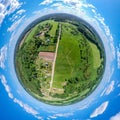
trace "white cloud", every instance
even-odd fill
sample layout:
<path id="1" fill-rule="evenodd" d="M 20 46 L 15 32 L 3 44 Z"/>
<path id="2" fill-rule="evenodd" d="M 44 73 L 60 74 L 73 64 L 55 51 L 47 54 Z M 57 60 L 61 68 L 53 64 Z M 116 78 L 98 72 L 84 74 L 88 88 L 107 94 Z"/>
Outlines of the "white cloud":
<path id="1" fill-rule="evenodd" d="M 56 3 L 51 6 L 53 7 L 60 7 L 64 4 L 60 3 Z"/>
<path id="2" fill-rule="evenodd" d="M 52 119 L 56 119 L 58 117 L 54 116 L 48 116 Z"/>
<path id="3" fill-rule="evenodd" d="M 1 25 L 6 15 L 8 15 L 12 13 L 21 6 L 21 3 L 17 0 L 5 0 L 7 1 L 2 1 L 0 4 L 0 23 Z"/>
<path id="4" fill-rule="evenodd" d="M 118 84 L 118 87 L 120 87 L 120 84 Z"/>
<path id="5" fill-rule="evenodd" d="M 56 3 L 52 5 L 54 6 L 58 6 L 59 8 L 60 2 L 62 2 L 66 4 L 67 6 L 71 6 L 75 8 L 76 9 L 80 9 L 80 7 L 89 8 L 96 8 L 91 4 L 85 3 L 85 1 L 81 0 L 58 0 L 59 2 L 59 3 Z M 54 1 L 56 0 L 52 0 Z"/>
<path id="6" fill-rule="evenodd" d="M 70 5 L 70 6 L 74 7 L 74 8 L 79 10 L 81 7 L 85 7 L 85 5 L 88 7 L 87 5 L 89 4 L 84 4 L 83 0 L 62 0 L 66 5 Z"/>
<path id="7" fill-rule="evenodd" d="M 108 101 L 107 101 L 103 103 L 99 106 L 99 107 L 94 110 L 94 111 L 90 116 L 90 118 L 93 118 L 98 116 L 99 115 L 104 113 L 108 105 Z"/>
<path id="8" fill-rule="evenodd" d="M 80 3 L 84 1 L 82 0 L 44 0 L 44 1 L 39 4 L 42 5 L 47 5 L 54 2 L 54 1 L 63 2 L 66 4 L 70 4 L 75 5 Z M 92 6 L 92 5 L 91 4 L 91 6 Z"/>
<path id="9" fill-rule="evenodd" d="M 11 14 L 12 13 L 17 9 L 20 7 L 21 3 L 20 4 L 18 0 L 10 0 L 9 3 L 9 8 L 7 12 L 7 14 Z"/>
<path id="10" fill-rule="evenodd" d="M 57 113 L 59 114 L 55 114 L 51 116 L 50 117 L 50 118 L 54 118 L 54 119 L 58 117 L 67 117 L 75 115 L 72 113 Z"/>
<path id="11" fill-rule="evenodd" d="M 15 22 L 20 19 L 21 19 L 21 15 L 24 16 L 22 14 L 26 12 L 26 10 L 23 9 L 19 10 L 18 10 L 15 15 L 14 13 L 11 18 L 8 19 L 12 22 Z"/>
<path id="12" fill-rule="evenodd" d="M 7 46 L 3 46 L 0 50 L 0 66 L 3 70 L 5 67 L 5 63 L 4 65 L 5 61 L 5 60 L 7 56 Z"/>
<path id="13" fill-rule="evenodd" d="M 35 110 L 27 104 L 26 104 L 19 100 L 15 98 L 14 97 L 14 102 L 18 104 L 28 113 L 33 114 L 31 115 L 35 115 L 39 114 L 38 111 Z"/>
<path id="14" fill-rule="evenodd" d="M 24 18 L 26 16 L 21 17 L 18 21 L 17 21 L 12 24 L 11 27 L 8 28 L 7 31 L 12 32 L 14 31 Z"/>
<path id="15" fill-rule="evenodd" d="M 27 11 L 23 9 L 20 10 L 16 12 L 18 13 L 15 13 L 20 15 L 24 13 L 25 12 Z"/>
<path id="16" fill-rule="evenodd" d="M 106 95 L 109 95 L 114 89 L 115 81 L 112 81 L 108 87 L 107 88 L 105 92 Z"/>
<path id="17" fill-rule="evenodd" d="M 0 12 L 4 10 L 4 5 L 0 3 Z"/>
<path id="18" fill-rule="evenodd" d="M 117 59 L 118 69 L 120 69 L 120 44 L 118 49 L 117 47 Z"/>
<path id="19" fill-rule="evenodd" d="M 45 5 L 49 4 L 53 2 L 53 0 L 44 0 L 44 1 L 39 4 L 41 5 Z"/>
<path id="20" fill-rule="evenodd" d="M 110 120 L 120 120 L 120 112 L 118 113 L 114 116 L 111 117 Z"/>
<path id="21" fill-rule="evenodd" d="M 64 14 L 64 12 L 67 13 L 71 13 L 71 10 L 73 15 L 75 12 L 75 15 L 80 15 L 78 16 L 82 15 L 83 16 L 84 15 L 85 17 L 86 12 L 85 14 L 84 7 L 85 9 L 88 8 L 96 8 L 91 4 L 86 3 L 86 1 L 82 0 L 45 0 L 38 5 L 46 5 L 50 4 L 51 6 L 49 8 L 50 11 L 50 8 L 54 7 L 53 10 L 54 12 L 56 8 L 57 13 L 58 12 L 61 12 L 61 10 Z M 47 12 L 48 14 L 48 9 Z M 77 14 L 76 12 L 77 10 Z"/>
<path id="22" fill-rule="evenodd" d="M 105 95 L 109 95 L 114 89 L 115 81 L 111 81 L 111 82 L 105 89 L 102 93 L 101 96 Z"/>
<path id="23" fill-rule="evenodd" d="M 1 82 L 5 88 L 6 92 L 7 92 L 9 97 L 12 99 L 14 98 L 12 92 L 11 94 L 11 90 L 7 83 L 7 82 L 6 78 L 2 75 L 0 76 Z"/>
<path id="24" fill-rule="evenodd" d="M 59 117 L 66 117 L 66 118 L 74 115 L 75 114 L 71 112 L 69 113 L 59 113 L 51 115 L 48 117 L 48 120 L 51 119 L 49 120 L 53 119 L 57 119 Z"/>
<path id="25" fill-rule="evenodd" d="M 1 24 L 4 18 L 4 14 L 2 13 L 0 13 L 0 24 Z"/>
<path id="26" fill-rule="evenodd" d="M 77 7 L 82 7 L 80 6 L 84 5 L 83 2 L 83 0 L 56 0 L 59 2 L 60 3 L 54 3 L 57 4 L 61 3 L 62 2 L 66 4 L 67 5 L 71 5 Z M 38 5 L 47 5 L 53 3 L 55 1 L 57 1 L 55 0 L 45 0 Z M 93 5 L 90 5 L 86 7 L 90 7 Z M 52 5 L 54 6 L 54 4 Z M 85 7 L 87 6 L 85 6 L 83 6 Z"/>
<path id="27" fill-rule="evenodd" d="M 63 2 L 68 4 L 72 3 L 73 4 L 77 4 L 81 2 L 81 0 L 63 0 Z"/>
<path id="28" fill-rule="evenodd" d="M 83 6 L 87 8 L 89 7 L 90 8 L 94 8 L 95 10 L 95 7 L 91 4 L 84 4 Z"/>

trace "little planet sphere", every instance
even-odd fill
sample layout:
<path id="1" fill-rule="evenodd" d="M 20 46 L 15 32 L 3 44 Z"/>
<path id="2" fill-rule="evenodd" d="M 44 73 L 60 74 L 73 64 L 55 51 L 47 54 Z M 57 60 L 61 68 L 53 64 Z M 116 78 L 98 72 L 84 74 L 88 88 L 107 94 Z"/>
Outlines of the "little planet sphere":
<path id="1" fill-rule="evenodd" d="M 84 99 L 93 92 L 100 82 L 102 78 L 104 72 L 105 66 L 105 52 L 103 44 L 98 34 L 93 27 L 83 20 L 78 17 L 69 14 L 61 13 L 54 14 L 50 14 L 42 17 L 38 19 L 33 22 L 24 30 L 19 39 L 16 45 L 15 56 L 15 65 L 16 73 L 20 82 L 23 87 L 29 94 L 37 99 L 42 102 L 52 105 L 67 105 L 75 103 L 80 101 Z"/>

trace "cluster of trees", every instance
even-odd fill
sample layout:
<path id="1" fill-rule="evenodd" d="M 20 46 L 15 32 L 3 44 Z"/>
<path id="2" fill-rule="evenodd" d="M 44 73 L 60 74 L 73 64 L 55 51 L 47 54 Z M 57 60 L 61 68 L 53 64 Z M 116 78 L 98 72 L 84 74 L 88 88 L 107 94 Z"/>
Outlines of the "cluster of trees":
<path id="1" fill-rule="evenodd" d="M 17 52 L 16 61 L 17 59 L 16 63 L 20 65 L 18 69 L 19 74 L 22 82 L 25 83 L 25 86 L 28 87 L 28 85 L 29 85 L 29 88 L 35 88 L 33 89 L 37 91 L 34 92 L 38 92 L 41 93 L 40 88 L 39 90 L 40 86 L 40 82 L 39 85 L 37 81 L 38 77 L 38 71 L 36 69 L 36 58 L 37 58 L 40 51 L 39 50 L 40 47 L 43 46 L 43 41 L 40 37 L 36 37 L 36 33 L 37 34 L 44 29 L 45 29 L 46 26 L 49 29 L 53 28 L 52 27 L 50 24 L 46 24 L 45 26 L 38 26 L 38 28 L 35 32 L 33 36 L 28 41 L 23 43 L 19 50 Z M 26 84 L 28 83 L 31 82 L 31 83 L 32 84 Z"/>
<path id="2" fill-rule="evenodd" d="M 34 37 L 39 37 L 44 30 L 45 33 L 45 37 L 49 38 L 50 36 L 48 32 L 52 29 L 53 25 L 49 23 L 47 23 L 43 25 L 39 25 L 36 31 L 35 32 Z"/>
<path id="3" fill-rule="evenodd" d="M 59 34 L 59 23 L 58 25 L 55 33 L 54 40 L 53 39 L 54 43 L 57 43 L 57 41 Z"/>
<path id="4" fill-rule="evenodd" d="M 64 93 L 63 94 L 59 94 L 57 93 L 52 95 L 52 97 L 61 98 L 66 99 L 68 97 L 69 99 L 69 96 L 71 100 L 73 96 L 73 98 L 79 96 L 80 96 L 80 100 L 81 99 L 87 96 L 91 90 L 92 90 L 94 85 L 96 84 L 95 80 L 92 81 L 88 80 L 85 81 L 80 78 L 76 77 L 72 78 L 66 79 L 67 84 L 64 86 L 63 85 Z M 81 93 L 84 92 L 86 90 L 89 89 L 89 91 L 84 94 Z M 72 88 L 74 89 L 71 89 Z"/>
<path id="5" fill-rule="evenodd" d="M 71 32 L 72 35 L 78 35 L 78 31 L 75 29 L 74 28 Z"/>
<path id="6" fill-rule="evenodd" d="M 99 36 L 97 35 L 95 35 L 97 34 L 93 32 L 95 31 L 90 30 L 93 28 L 88 28 L 88 26 L 83 24 L 84 23 L 77 22 L 79 21 L 73 20 L 75 21 L 70 21 L 70 23 L 76 26 L 77 26 L 78 31 L 82 33 L 88 40 L 96 45 L 100 52 L 100 58 L 104 58 L 105 57 L 103 53 L 104 53 L 104 48 Z"/>
<path id="7" fill-rule="evenodd" d="M 28 41 L 30 42 L 25 43 L 25 41 L 17 53 L 16 60 L 17 60 L 16 62 L 18 65 L 19 63 L 18 74 L 22 83 L 25 83 L 22 85 L 26 88 L 24 89 L 28 88 L 30 89 L 26 89 L 31 92 L 31 91 L 38 94 L 38 93 L 41 94 L 41 92 L 39 88 L 40 88 L 40 84 L 38 84 L 36 80 L 38 76 L 38 74 L 36 70 L 36 66 L 35 61 L 37 55 L 38 57 L 38 47 L 40 46 L 41 42 L 41 41 L 36 40 L 38 39 L 30 38 L 32 39 Z"/>
<path id="8" fill-rule="evenodd" d="M 22 47 L 21 48 L 19 54 L 18 52 L 18 57 L 22 58 L 21 59 L 21 62 L 20 60 L 22 67 L 22 69 L 25 69 L 23 70 L 27 72 L 22 74 L 27 74 L 22 76 L 27 76 L 26 80 L 28 81 L 32 81 L 32 80 L 36 79 L 37 75 L 36 70 L 35 66 L 36 68 L 34 61 L 35 63 L 36 56 L 38 55 L 38 51 L 37 50 L 40 45 L 41 45 L 41 41 L 39 41 L 36 39 L 31 39 L 33 40 L 29 40 L 31 41 L 26 43 L 28 44 L 26 44 Z"/>
<path id="9" fill-rule="evenodd" d="M 99 78 L 103 73 L 104 69 L 104 61 L 102 61 L 100 66 L 98 67 L 97 72 Z"/>

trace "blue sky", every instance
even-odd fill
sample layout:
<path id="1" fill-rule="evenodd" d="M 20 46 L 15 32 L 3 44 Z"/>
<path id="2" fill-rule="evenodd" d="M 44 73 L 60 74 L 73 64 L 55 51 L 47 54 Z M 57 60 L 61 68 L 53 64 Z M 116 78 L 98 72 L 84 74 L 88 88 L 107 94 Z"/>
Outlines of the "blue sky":
<path id="1" fill-rule="evenodd" d="M 103 17 L 105 17 L 105 22 L 109 27 L 111 31 L 111 32 L 113 35 L 117 40 L 116 40 L 118 44 L 120 42 L 119 29 L 120 24 L 119 19 L 120 19 L 119 15 L 120 11 L 119 7 L 120 5 L 120 1 L 118 0 L 113 1 L 115 0 L 108 1 L 110 0 L 104 0 L 106 1 L 102 0 L 99 0 L 101 1 L 96 0 L 93 2 L 92 0 L 88 0 L 96 6 L 98 12 L 102 14 Z"/>
<path id="2" fill-rule="evenodd" d="M 89 0 L 45 0 L 42 2 L 41 0 L 37 0 L 33 2 L 32 0 L 0 0 L 0 99 L 1 97 L 0 104 L 0 120 L 6 120 L 10 119 L 14 120 L 18 119 L 27 120 L 41 119 L 46 120 L 58 119 L 62 120 L 66 119 L 87 120 L 99 120 L 103 119 L 108 120 L 119 120 L 120 116 L 120 109 L 119 105 L 120 97 L 120 82 L 119 78 L 120 70 L 120 43 L 119 28 L 120 24 L 119 19 L 120 7 L 119 9 L 120 4 L 120 0 L 113 1 L 105 0 L 107 1 L 101 0 L 100 1 L 96 0 L 95 1 Z M 107 59 L 106 70 L 103 79 L 98 87 L 89 97 L 82 101 L 78 103 L 68 106 L 60 107 L 50 106 L 40 102 L 30 96 L 26 92 L 22 87 L 19 82 L 16 76 L 14 69 L 13 61 L 14 49 L 16 43 L 19 37 L 21 32 L 24 30 L 27 25 L 37 18 L 46 14 L 53 13 L 55 12 L 63 12 L 73 14 L 78 16 L 82 18 L 88 22 L 94 27 L 101 37 L 105 47 Z"/>

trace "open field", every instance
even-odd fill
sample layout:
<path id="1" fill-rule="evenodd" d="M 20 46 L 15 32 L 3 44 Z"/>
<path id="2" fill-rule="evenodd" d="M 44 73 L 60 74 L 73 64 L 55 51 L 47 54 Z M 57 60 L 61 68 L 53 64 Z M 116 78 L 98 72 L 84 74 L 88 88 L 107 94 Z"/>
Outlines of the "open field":
<path id="1" fill-rule="evenodd" d="M 49 104 L 60 105 L 64 105 L 71 104 L 75 102 L 83 99 L 91 93 L 96 87 L 100 81 L 102 75 L 104 70 L 104 60 L 105 60 L 103 51 L 99 51 L 103 48 L 97 37 L 86 27 L 79 22 L 74 20 L 69 21 L 64 18 L 53 18 L 51 19 L 45 20 L 41 22 L 31 29 L 28 33 L 24 38 L 24 42 L 22 39 L 19 47 L 17 48 L 15 61 L 16 69 L 17 73 L 21 83 L 26 90 L 27 91 L 36 98 L 44 102 Z M 85 31 L 83 34 L 83 30 Z"/>

